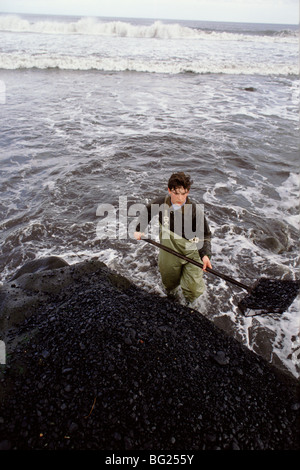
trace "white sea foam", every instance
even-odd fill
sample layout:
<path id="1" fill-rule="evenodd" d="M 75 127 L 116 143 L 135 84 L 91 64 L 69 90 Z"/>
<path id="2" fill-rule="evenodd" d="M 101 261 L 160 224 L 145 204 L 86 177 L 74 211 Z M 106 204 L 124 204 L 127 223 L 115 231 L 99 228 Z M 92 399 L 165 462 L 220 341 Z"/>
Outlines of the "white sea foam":
<path id="1" fill-rule="evenodd" d="M 297 75 L 297 66 L 292 64 L 291 65 L 256 63 L 241 63 L 238 65 L 234 62 L 230 63 L 229 61 L 225 63 L 221 60 L 179 60 L 175 61 L 158 59 L 117 57 L 111 58 L 92 56 L 81 57 L 68 55 L 33 54 L 5 53 L 0 53 L 0 69 L 6 69 L 10 70 L 35 68 L 40 69 L 50 69 L 57 68 L 63 70 L 78 70 L 85 71 L 92 70 L 121 72 L 126 71 L 142 72 L 164 74 L 177 74 L 184 73 L 207 74 L 255 75 Z"/>

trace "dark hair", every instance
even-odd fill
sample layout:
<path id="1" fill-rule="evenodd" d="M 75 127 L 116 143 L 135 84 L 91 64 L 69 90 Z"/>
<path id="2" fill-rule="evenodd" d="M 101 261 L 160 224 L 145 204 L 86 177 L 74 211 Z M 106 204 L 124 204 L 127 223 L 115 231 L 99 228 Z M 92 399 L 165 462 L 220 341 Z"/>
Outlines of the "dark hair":
<path id="1" fill-rule="evenodd" d="M 168 187 L 170 190 L 175 189 L 182 186 L 185 190 L 190 190 L 191 186 L 193 182 L 190 178 L 190 176 L 185 174 L 184 172 L 179 172 L 171 175 L 168 182 Z"/>

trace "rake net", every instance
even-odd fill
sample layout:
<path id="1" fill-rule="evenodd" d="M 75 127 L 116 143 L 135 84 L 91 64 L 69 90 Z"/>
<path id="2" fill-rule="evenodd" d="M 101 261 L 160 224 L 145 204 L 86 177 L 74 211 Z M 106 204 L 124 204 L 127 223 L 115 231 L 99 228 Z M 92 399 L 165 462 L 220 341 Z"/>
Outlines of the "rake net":
<path id="1" fill-rule="evenodd" d="M 238 305 L 243 314 L 247 316 L 251 316 L 269 313 L 284 313 L 295 299 L 300 289 L 300 280 L 273 280 L 265 278 L 261 278 L 253 287 L 249 293 L 240 301 Z"/>

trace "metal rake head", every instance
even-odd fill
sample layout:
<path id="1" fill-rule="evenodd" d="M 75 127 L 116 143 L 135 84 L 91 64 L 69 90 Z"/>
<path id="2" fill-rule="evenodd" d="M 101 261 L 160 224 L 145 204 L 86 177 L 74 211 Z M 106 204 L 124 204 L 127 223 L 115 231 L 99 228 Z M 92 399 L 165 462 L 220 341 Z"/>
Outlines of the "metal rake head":
<path id="1" fill-rule="evenodd" d="M 288 309 L 298 294 L 300 287 L 300 280 L 274 280 L 266 278 L 261 278 L 253 287 L 248 294 L 240 301 L 238 305 L 243 314 L 250 316 L 269 313 L 282 313 Z"/>

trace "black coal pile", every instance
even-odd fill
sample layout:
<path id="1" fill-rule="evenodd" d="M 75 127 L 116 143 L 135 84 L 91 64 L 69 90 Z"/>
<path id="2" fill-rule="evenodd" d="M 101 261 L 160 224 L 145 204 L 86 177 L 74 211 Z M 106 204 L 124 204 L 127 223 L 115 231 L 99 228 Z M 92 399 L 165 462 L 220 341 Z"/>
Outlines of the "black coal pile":
<path id="1" fill-rule="evenodd" d="M 198 312 L 160 297 L 153 296 L 144 292 L 103 266 L 85 275 L 77 273 L 76 265 L 62 269 L 73 280 L 66 288 L 54 293 L 25 320 L 6 334 L 7 342 L 19 338 L 5 365 L 1 366 L 0 381 L 0 449 L 83 450 L 207 450 L 216 449 L 279 450 L 299 450 L 299 384 L 296 379 L 283 374 L 220 330 Z"/>

